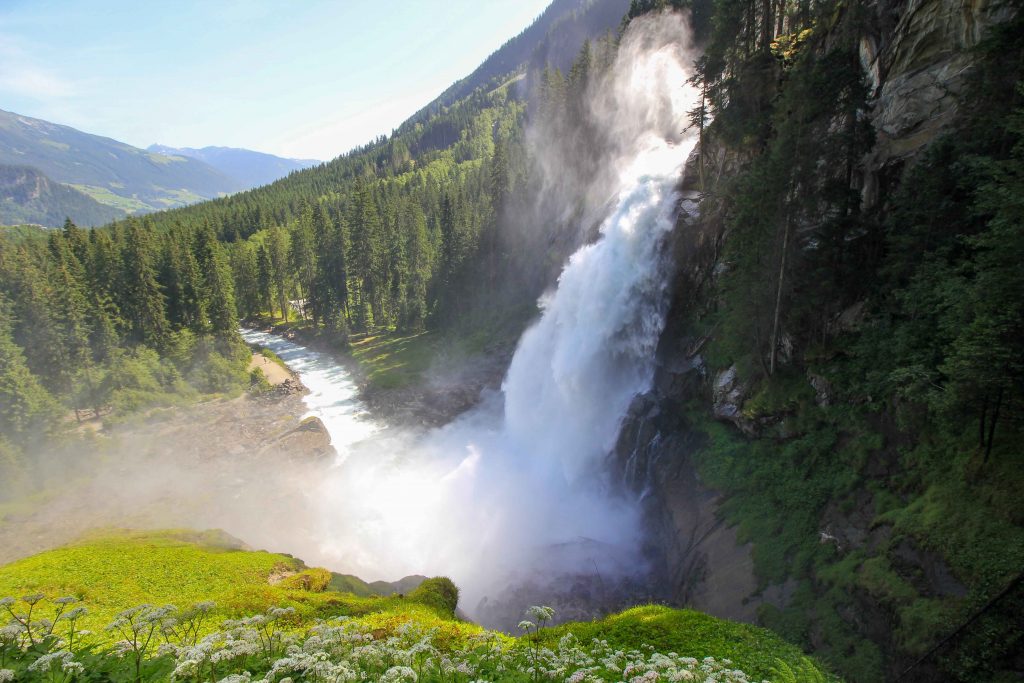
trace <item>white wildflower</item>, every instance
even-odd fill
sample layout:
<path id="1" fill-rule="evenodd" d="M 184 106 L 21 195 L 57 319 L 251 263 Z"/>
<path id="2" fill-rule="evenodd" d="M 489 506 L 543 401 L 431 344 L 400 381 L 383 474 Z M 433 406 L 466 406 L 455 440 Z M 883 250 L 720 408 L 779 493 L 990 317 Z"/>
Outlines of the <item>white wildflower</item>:
<path id="1" fill-rule="evenodd" d="M 389 683 L 414 682 L 418 680 L 418 676 L 414 670 L 406 666 L 394 666 L 387 670 L 380 679 L 380 683 Z"/>
<path id="2" fill-rule="evenodd" d="M 248 670 L 240 674 L 232 674 L 220 679 L 217 683 L 250 683 L 252 677 Z"/>
<path id="3" fill-rule="evenodd" d="M 30 665 L 27 669 L 31 672 L 38 672 L 42 673 L 49 672 L 57 668 L 68 673 L 81 673 L 84 669 L 82 665 L 74 660 L 73 654 L 66 650 L 61 650 L 55 652 L 43 655 Z"/>
<path id="4" fill-rule="evenodd" d="M 546 606 L 532 606 L 527 609 L 526 614 L 542 624 L 552 619 L 555 612 L 553 608 Z"/>

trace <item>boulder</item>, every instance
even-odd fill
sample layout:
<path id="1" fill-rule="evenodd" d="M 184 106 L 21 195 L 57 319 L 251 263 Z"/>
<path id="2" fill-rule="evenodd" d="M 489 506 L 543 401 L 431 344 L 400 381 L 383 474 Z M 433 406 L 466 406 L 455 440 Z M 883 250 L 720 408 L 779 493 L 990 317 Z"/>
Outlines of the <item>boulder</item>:
<path id="1" fill-rule="evenodd" d="M 300 425 L 281 436 L 273 445 L 290 455 L 321 457 L 326 457 L 334 454 L 329 433 L 321 420 L 315 416 L 304 419 Z"/>

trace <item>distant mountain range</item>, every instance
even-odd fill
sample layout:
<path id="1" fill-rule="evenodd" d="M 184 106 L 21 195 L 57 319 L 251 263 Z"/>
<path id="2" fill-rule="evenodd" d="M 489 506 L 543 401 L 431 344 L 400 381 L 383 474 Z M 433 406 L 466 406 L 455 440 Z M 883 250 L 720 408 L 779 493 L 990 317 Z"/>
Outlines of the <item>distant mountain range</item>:
<path id="1" fill-rule="evenodd" d="M 268 184 L 292 172 L 320 164 L 320 160 L 284 158 L 269 154 L 245 149 L 213 146 L 198 149 L 192 148 L 177 148 L 154 144 L 147 148 L 147 151 L 170 156 L 180 156 L 202 161 L 229 177 L 239 182 L 247 189 Z"/>
<path id="2" fill-rule="evenodd" d="M 59 226 L 67 216 L 81 225 L 100 225 L 132 213 L 143 213 L 180 206 L 237 192 L 271 182 L 295 170 L 319 163 L 315 161 L 286 159 L 248 150 L 212 147 L 197 150 L 154 146 L 147 151 L 109 138 L 83 132 L 70 127 L 0 110 L 0 224 L 36 223 L 48 226 Z"/>

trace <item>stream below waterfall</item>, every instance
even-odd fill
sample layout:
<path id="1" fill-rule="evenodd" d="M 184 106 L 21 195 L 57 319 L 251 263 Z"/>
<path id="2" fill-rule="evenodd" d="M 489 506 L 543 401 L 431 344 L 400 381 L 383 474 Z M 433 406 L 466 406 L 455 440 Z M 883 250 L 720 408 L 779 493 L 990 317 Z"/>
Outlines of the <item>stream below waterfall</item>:
<path id="1" fill-rule="evenodd" d="M 298 374 L 302 384 L 310 391 L 302 397 L 308 411 L 303 417 L 315 416 L 322 421 L 331 438 L 332 445 L 337 452 L 340 460 L 344 459 L 352 446 L 364 440 L 380 430 L 382 425 L 373 419 L 358 396 L 358 388 L 350 372 L 328 354 L 314 350 L 275 334 L 244 327 L 240 333 L 246 342 L 269 349 L 279 356 L 292 371 Z"/>

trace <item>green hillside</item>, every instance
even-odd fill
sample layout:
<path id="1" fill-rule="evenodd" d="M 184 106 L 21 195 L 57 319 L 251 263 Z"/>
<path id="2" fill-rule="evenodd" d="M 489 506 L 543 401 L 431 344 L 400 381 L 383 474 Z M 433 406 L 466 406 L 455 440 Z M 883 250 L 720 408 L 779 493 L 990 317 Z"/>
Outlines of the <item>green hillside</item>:
<path id="1" fill-rule="evenodd" d="M 33 167 L 55 182 L 71 185 L 101 203 L 127 210 L 158 210 L 237 191 L 241 187 L 237 182 L 202 162 L 184 157 L 174 157 L 151 153 L 111 139 L 82 132 L 73 128 L 0 110 L 0 164 Z"/>
<path id="2" fill-rule="evenodd" d="M 124 212 L 112 206 L 102 204 L 91 197 L 70 187 L 52 181 L 36 169 L 23 166 L 0 166 L 0 225 L 36 224 L 51 227 L 60 227 L 68 217 L 78 225 L 87 226 L 103 225 L 124 216 Z"/>
<path id="3" fill-rule="evenodd" d="M 520 638 L 486 631 L 455 616 L 459 590 L 447 578 L 428 579 L 405 595 L 361 597 L 329 587 L 327 571 L 307 568 L 291 556 L 242 549 L 236 540 L 220 532 L 153 531 L 149 532 L 111 531 L 0 567 L 0 609 L 14 624 L 0 634 L 0 669 L 21 680 L 63 680 L 80 669 L 105 680 L 249 680 L 250 673 L 275 682 L 288 673 L 297 681 L 356 679 L 442 681 L 463 680 L 470 674 L 487 681 L 535 681 L 531 667 L 547 669 L 562 679 L 617 681 L 626 667 L 638 675 L 657 670 L 667 677 L 693 672 L 681 680 L 745 682 L 740 673 L 782 681 L 788 672 L 801 671 L 809 682 L 826 679 L 800 652 L 765 630 L 688 611 L 649 606 L 630 610 L 597 622 L 544 628 L 544 610 L 523 616 L 534 621 Z"/>

